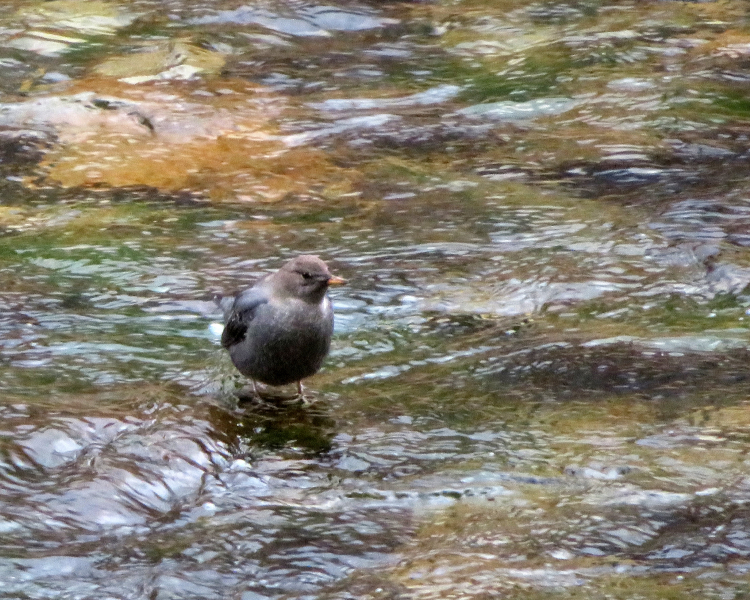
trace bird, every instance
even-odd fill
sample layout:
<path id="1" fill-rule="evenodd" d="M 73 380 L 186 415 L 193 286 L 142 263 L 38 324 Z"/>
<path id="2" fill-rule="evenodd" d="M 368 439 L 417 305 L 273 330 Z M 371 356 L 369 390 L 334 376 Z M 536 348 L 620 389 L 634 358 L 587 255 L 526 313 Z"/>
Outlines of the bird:
<path id="1" fill-rule="evenodd" d="M 346 280 L 331 274 L 326 263 L 315 255 L 301 255 L 287 262 L 279 270 L 260 279 L 251 287 L 234 296 L 221 299 L 220 304 L 224 313 L 225 324 L 221 338 L 221 345 L 227 350 L 234 365 L 241 373 L 251 379 L 256 396 L 260 397 L 256 382 L 274 386 L 281 386 L 297 382 L 297 396 L 304 398 L 302 380 L 317 373 L 329 351 L 334 324 L 333 308 L 327 293 L 329 286 L 346 284 Z"/>

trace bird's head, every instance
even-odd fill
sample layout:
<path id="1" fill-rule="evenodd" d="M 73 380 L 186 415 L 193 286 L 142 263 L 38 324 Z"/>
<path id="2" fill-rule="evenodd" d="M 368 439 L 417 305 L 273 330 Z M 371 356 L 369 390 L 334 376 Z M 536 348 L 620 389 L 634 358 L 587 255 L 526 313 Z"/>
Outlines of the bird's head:
<path id="1" fill-rule="evenodd" d="M 321 302 L 329 286 L 345 284 L 346 280 L 331 274 L 326 264 L 319 257 L 311 255 L 303 255 L 295 258 L 285 264 L 274 276 L 274 285 L 277 286 L 277 291 L 284 296 L 298 298 L 310 302 Z"/>

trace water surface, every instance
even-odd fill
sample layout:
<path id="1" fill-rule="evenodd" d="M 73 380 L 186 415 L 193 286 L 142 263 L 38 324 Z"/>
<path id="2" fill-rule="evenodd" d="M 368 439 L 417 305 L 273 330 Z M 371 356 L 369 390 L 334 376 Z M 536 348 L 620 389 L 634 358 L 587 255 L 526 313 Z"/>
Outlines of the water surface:
<path id="1" fill-rule="evenodd" d="M 0 6 L 0 191 L 0 597 L 169 599 L 554 598 L 743 598 L 750 573 L 748 358 L 750 295 L 747 68 L 750 45 L 743 2 L 498 2 L 317 4 L 298 2 L 17 0 Z M 307 382 L 312 404 L 243 401 L 246 386 L 218 345 L 221 327 L 212 296 L 238 289 L 301 253 L 319 253 L 350 285 L 330 292 L 337 312 L 334 346 L 323 370 Z"/>

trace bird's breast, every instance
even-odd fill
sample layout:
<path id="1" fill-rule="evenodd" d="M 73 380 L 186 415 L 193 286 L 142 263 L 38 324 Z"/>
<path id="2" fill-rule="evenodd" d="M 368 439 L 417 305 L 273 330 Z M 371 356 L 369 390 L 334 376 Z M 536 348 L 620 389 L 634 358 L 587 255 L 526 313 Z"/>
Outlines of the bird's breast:
<path id="1" fill-rule="evenodd" d="M 271 302 L 263 308 L 262 317 L 254 320 L 258 325 L 285 337 L 289 336 L 302 338 L 331 335 L 333 324 L 333 313 L 330 302 L 326 297 L 323 302 L 314 305 L 298 300 L 289 300 L 282 302 Z"/>

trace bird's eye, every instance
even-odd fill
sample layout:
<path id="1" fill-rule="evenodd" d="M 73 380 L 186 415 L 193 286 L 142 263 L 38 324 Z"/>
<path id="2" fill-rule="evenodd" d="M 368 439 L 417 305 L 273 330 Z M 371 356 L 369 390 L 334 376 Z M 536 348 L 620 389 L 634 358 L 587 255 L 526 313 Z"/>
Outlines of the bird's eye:
<path id="1" fill-rule="evenodd" d="M 307 272 L 303 272 L 302 275 L 305 280 L 309 280 L 313 277 L 312 274 L 311 274 Z"/>

